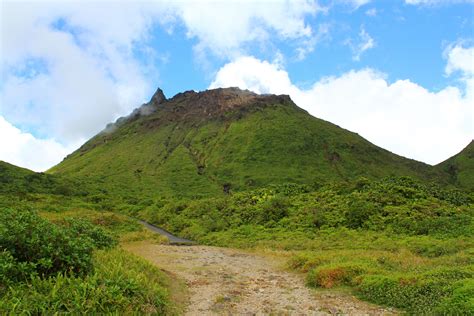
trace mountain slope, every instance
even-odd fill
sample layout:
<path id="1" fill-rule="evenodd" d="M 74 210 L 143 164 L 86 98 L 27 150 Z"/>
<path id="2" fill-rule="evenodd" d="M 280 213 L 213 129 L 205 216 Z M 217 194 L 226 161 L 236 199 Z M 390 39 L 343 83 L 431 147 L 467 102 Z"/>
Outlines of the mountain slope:
<path id="1" fill-rule="evenodd" d="M 446 172 L 450 177 L 451 182 L 456 185 L 465 189 L 469 190 L 474 191 L 474 139 L 458 154 L 435 166 L 439 171 Z"/>
<path id="2" fill-rule="evenodd" d="M 49 172 L 97 178 L 116 193 L 131 194 L 144 193 L 148 196 L 163 196 L 167 195 L 193 197 L 219 195 L 230 190 L 236 191 L 289 182 L 307 184 L 322 183 L 335 180 L 349 180 L 361 176 L 376 178 L 393 175 L 406 175 L 424 179 L 436 179 L 438 175 L 431 166 L 398 156 L 372 144 L 356 134 L 343 129 L 331 123 L 313 117 L 295 105 L 288 96 L 260 95 L 234 88 L 210 90 L 198 93 L 191 91 L 180 93 L 168 101 L 159 89 L 148 104 L 143 105 L 126 118 L 121 118 L 114 124 L 109 124 L 105 130 L 93 138 Z"/>
<path id="3" fill-rule="evenodd" d="M 0 193 L 36 192 L 47 193 L 55 190 L 58 184 L 57 177 L 42 173 L 36 173 L 30 170 L 13 165 L 3 161 L 0 161 Z"/>

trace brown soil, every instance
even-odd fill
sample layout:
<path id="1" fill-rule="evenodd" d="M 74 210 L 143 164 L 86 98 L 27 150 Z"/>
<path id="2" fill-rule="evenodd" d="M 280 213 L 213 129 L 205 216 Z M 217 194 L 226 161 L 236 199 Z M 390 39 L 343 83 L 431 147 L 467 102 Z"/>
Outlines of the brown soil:
<path id="1" fill-rule="evenodd" d="M 125 244 L 125 249 L 148 260 L 163 269 L 185 280 L 189 290 L 189 305 L 184 315 L 333 315 L 337 314 L 354 315 L 392 315 L 393 311 L 362 302 L 348 294 L 326 290 L 322 291 L 311 290 L 305 286 L 302 276 L 283 270 L 284 260 L 275 256 L 263 256 L 239 250 L 204 246 L 178 246 L 160 245 L 145 241 Z"/>

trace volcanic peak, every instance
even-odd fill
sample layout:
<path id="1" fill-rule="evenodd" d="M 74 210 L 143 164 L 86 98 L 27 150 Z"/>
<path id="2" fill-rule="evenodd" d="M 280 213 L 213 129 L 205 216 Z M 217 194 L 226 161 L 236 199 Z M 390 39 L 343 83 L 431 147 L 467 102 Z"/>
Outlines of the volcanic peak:
<path id="1" fill-rule="evenodd" d="M 218 114 L 237 108 L 242 108 L 251 105 L 276 104 L 286 104 L 293 103 L 288 95 L 275 95 L 265 94 L 261 95 L 247 90 L 242 90 L 236 87 L 232 87 L 230 88 L 221 88 L 206 90 L 201 92 L 187 91 L 177 94 L 172 98 L 163 103 L 164 106 L 171 105 L 169 106 L 184 107 L 193 112 L 199 111 L 205 114 Z M 151 100 L 155 99 L 155 94 Z"/>

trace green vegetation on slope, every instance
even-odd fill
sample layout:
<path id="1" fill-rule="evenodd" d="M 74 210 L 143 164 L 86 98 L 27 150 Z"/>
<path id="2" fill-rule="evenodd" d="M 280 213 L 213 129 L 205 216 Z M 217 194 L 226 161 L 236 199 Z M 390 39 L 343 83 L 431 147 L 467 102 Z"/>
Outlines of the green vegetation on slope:
<path id="1" fill-rule="evenodd" d="M 469 145 L 456 155 L 434 167 L 445 172 L 449 174 L 451 182 L 457 186 L 464 188 L 471 191 L 474 191 L 474 141 L 471 141 Z"/>
<path id="2" fill-rule="evenodd" d="M 359 136 L 330 123 L 313 117 L 296 106 L 288 99 L 273 96 L 257 98 L 253 103 L 216 112 L 212 106 L 199 103 L 201 99 L 214 94 L 217 99 L 227 92 L 210 91 L 197 94 L 187 98 L 179 97 L 171 99 L 151 115 L 134 117 L 119 124 L 113 132 L 99 134 L 52 169 L 50 173 L 93 178 L 111 193 L 127 198 L 131 196 L 201 198 L 221 195 L 230 191 L 235 192 L 289 182 L 304 184 L 325 183 L 332 181 L 348 181 L 361 176 L 377 179 L 387 176 L 410 176 L 421 179 L 443 179 L 443 172 L 438 172 L 428 165 L 401 157 L 375 146 Z M 239 97 L 239 93 L 230 95 L 230 99 Z"/>
<path id="3" fill-rule="evenodd" d="M 82 195 L 86 194 L 85 189 L 78 181 L 74 181 L 69 177 L 63 177 L 59 175 L 53 175 L 42 173 L 36 173 L 30 170 L 18 167 L 2 161 L 0 161 L 0 194 L 11 194 L 18 195 L 28 193 L 42 193 L 49 194 L 72 195 Z"/>

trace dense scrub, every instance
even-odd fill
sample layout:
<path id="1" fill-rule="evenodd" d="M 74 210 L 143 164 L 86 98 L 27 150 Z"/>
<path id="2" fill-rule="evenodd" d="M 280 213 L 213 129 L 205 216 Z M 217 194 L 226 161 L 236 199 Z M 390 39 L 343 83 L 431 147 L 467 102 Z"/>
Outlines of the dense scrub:
<path id="1" fill-rule="evenodd" d="M 382 181 L 370 181 L 363 178 L 354 183 L 329 185 L 316 189 L 299 185 L 284 185 L 235 194 L 228 197 L 196 200 L 161 200 L 141 206 L 140 215 L 173 231 L 198 239 L 226 230 L 239 229 L 248 225 L 272 229 L 285 229 L 313 234 L 326 229 L 341 228 L 416 236 L 456 237 L 461 236 L 473 236 L 473 216 L 472 197 L 460 191 L 443 189 L 435 186 L 428 186 L 408 178 L 388 178 Z"/>
<path id="2" fill-rule="evenodd" d="M 292 255 L 289 260 L 290 268 L 305 272 L 310 286 L 326 288 L 341 286 L 349 286 L 361 297 L 377 303 L 397 307 L 415 313 L 443 313 L 452 309 L 454 314 L 468 314 L 472 307 L 472 279 L 474 275 L 474 242 L 474 211 L 472 195 L 431 185 L 426 185 L 409 178 L 390 178 L 380 181 L 371 181 L 362 178 L 353 183 L 328 185 L 319 188 L 297 185 L 283 185 L 237 194 L 224 198 L 183 201 L 160 200 L 145 207 L 139 215 L 178 234 L 207 244 L 240 247 L 260 247 L 291 251 Z"/>
<path id="3" fill-rule="evenodd" d="M 162 314 L 173 313 L 169 300 L 167 289 L 170 281 L 161 272 L 142 260 L 120 250 L 114 249 L 117 244 L 117 233 L 139 231 L 137 224 L 123 216 L 108 213 L 104 214 L 90 211 L 82 213 L 75 212 L 75 217 L 48 214 L 54 223 L 40 216 L 35 211 L 6 208 L 0 210 L 0 314 L 9 313 L 43 314 L 58 313 L 131 313 Z"/>
<path id="4" fill-rule="evenodd" d="M 9 209 L 4 209 L 0 214 L 0 244 L 2 263 L 0 274 L 4 282 L 26 280 L 30 277 L 35 276 L 45 277 L 61 273 L 73 273 L 77 275 L 84 275 L 92 270 L 92 249 L 97 248 L 107 248 L 115 245 L 115 240 L 99 227 L 85 221 L 69 219 L 66 226 L 62 226 L 53 224 L 31 211 L 21 211 Z"/>

